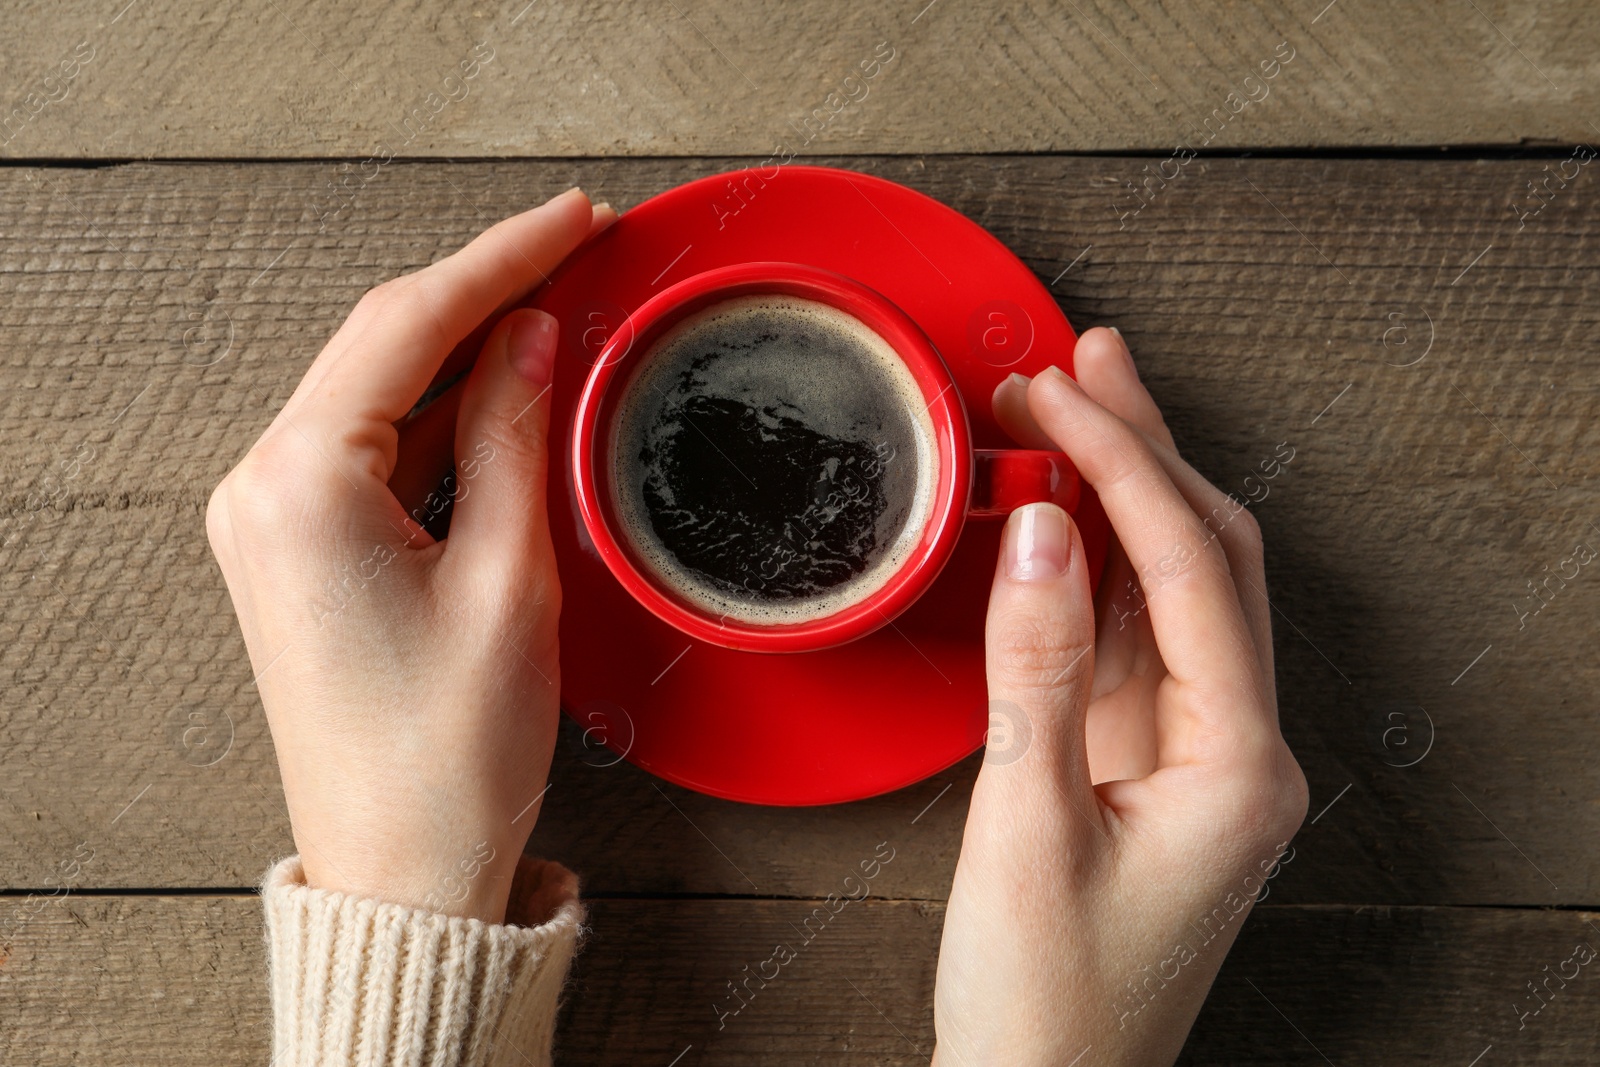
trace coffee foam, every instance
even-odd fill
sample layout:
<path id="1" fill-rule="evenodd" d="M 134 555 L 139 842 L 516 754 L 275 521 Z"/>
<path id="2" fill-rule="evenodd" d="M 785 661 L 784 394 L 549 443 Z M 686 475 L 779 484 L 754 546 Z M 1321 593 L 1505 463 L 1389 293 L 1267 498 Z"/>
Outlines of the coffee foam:
<path id="1" fill-rule="evenodd" d="M 668 330 L 643 357 L 623 387 L 622 400 L 612 424 L 611 457 L 616 514 L 637 559 L 667 587 L 706 613 L 757 625 L 792 624 L 826 617 L 861 601 L 883 587 L 916 551 L 931 512 L 939 465 L 934 424 L 920 386 L 892 346 L 863 323 L 828 305 L 786 295 L 739 297 L 697 312 Z M 660 471 L 623 460 L 656 443 L 651 436 L 664 399 L 692 374 L 695 394 L 744 401 L 778 398 L 767 410 L 802 417 L 808 426 L 831 437 L 868 443 L 886 436 L 908 438 L 897 443 L 884 471 L 890 505 L 876 524 L 878 546 L 865 570 L 819 594 L 789 601 L 736 593 L 681 563 L 656 533 L 643 493 L 643 484 Z M 874 422 L 869 416 L 875 405 L 899 412 Z M 810 334 L 813 344 L 797 343 L 796 334 Z M 796 373 L 797 361 L 805 361 L 804 373 Z"/>

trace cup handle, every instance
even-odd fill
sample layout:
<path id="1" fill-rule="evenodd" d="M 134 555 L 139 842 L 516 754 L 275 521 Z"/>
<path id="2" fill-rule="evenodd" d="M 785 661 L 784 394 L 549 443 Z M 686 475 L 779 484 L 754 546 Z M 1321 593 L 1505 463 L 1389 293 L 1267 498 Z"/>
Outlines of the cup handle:
<path id="1" fill-rule="evenodd" d="M 1013 510 L 1031 503 L 1051 501 L 1070 513 L 1077 507 L 1081 494 L 1081 477 L 1065 453 L 1040 450 L 1011 449 L 1007 450 L 980 450 L 974 450 L 973 486 L 967 514 L 972 518 L 1006 517 Z"/>

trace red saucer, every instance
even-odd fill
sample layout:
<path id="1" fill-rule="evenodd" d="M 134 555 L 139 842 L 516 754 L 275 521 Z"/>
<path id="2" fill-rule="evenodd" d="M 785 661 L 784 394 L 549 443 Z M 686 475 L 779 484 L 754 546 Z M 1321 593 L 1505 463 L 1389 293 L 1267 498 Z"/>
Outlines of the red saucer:
<path id="1" fill-rule="evenodd" d="M 551 430 L 550 522 L 564 590 L 561 625 L 563 705 L 589 734 L 644 770 L 694 790 L 739 801 L 778 805 L 815 805 L 865 798 L 912 784 L 965 757 L 982 744 L 988 721 L 982 631 L 1002 523 L 970 519 L 950 563 L 928 592 L 892 624 L 852 644 L 815 653 L 746 654 L 695 641 L 650 614 L 624 591 L 594 551 L 575 506 L 567 441 L 576 400 L 600 348 L 627 314 L 665 286 L 714 267 L 760 260 L 798 262 L 843 273 L 881 292 L 917 321 L 945 358 L 965 399 L 975 448 L 1012 446 L 991 415 L 989 398 L 998 382 L 1014 370 L 1031 376 L 1053 363 L 1070 372 L 1076 336 L 1046 289 L 1008 249 L 972 221 L 920 193 L 875 177 L 836 169 L 790 165 L 713 176 L 670 190 L 636 207 L 568 261 L 534 301 L 562 324 Z M 1086 488 L 1076 515 L 1093 575 L 1098 576 L 1109 531 L 1096 496 Z"/>

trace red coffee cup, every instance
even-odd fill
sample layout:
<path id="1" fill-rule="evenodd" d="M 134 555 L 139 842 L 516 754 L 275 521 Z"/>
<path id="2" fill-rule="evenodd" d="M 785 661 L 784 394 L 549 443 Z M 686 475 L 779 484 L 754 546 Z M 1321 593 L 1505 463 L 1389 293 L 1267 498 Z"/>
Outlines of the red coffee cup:
<path id="1" fill-rule="evenodd" d="M 1081 489 L 1079 475 L 1064 453 L 1036 450 L 973 450 L 965 409 L 948 368 L 926 335 L 904 312 L 877 291 L 837 273 L 798 264 L 754 262 L 710 270 L 673 285 L 639 307 L 611 335 L 590 372 L 575 413 L 571 452 L 575 497 L 584 525 L 598 554 L 625 589 L 654 615 L 691 637 L 740 651 L 801 652 L 836 646 L 861 637 L 892 621 L 927 589 L 949 559 L 966 520 L 1003 517 L 1024 504 L 1050 500 L 1070 511 L 1077 506 Z M 689 316 L 733 298 L 782 295 L 825 304 L 865 324 L 894 350 L 918 384 L 932 422 L 939 463 L 931 507 L 915 546 L 886 582 L 859 600 L 823 617 L 777 624 L 763 624 L 716 614 L 683 596 L 654 574 L 622 531 L 613 479 L 612 427 L 621 388 L 664 333 Z"/>

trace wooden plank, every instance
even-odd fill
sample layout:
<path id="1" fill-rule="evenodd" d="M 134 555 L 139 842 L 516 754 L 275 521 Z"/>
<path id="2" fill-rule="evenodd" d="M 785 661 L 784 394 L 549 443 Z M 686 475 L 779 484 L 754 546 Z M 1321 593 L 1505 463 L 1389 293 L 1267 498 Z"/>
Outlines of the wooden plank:
<path id="1" fill-rule="evenodd" d="M 1593 723 L 1600 684 L 1590 626 L 1600 588 L 1585 568 L 1534 617 L 1513 610 L 1583 542 L 1600 547 L 1590 496 L 1600 463 L 1599 206 L 1586 171 L 1537 215 L 1519 221 L 1506 207 L 1542 163 L 1200 159 L 1133 218 L 1117 218 L 1107 191 L 1146 160 L 991 157 L 854 161 L 854 166 L 920 187 L 989 227 L 1050 283 L 1073 322 L 1121 324 L 1183 447 L 1206 476 L 1239 495 L 1282 441 L 1296 456 L 1257 509 L 1267 532 L 1284 728 L 1311 780 L 1313 817 L 1280 884 L 1283 900 L 1302 903 L 1594 904 L 1599 883 Z M 295 163 L 0 171 L 0 515 L 8 519 L 0 561 L 0 885 L 47 888 L 80 845 L 95 850 L 77 886 L 248 886 L 289 844 L 269 743 L 227 597 L 204 543 L 201 518 L 209 490 L 267 423 L 320 345 L 367 286 L 436 258 L 494 219 L 577 181 L 622 207 L 727 162 L 650 160 L 393 166 L 323 233 L 305 201 L 324 169 Z M 893 832 L 918 835 L 885 891 L 904 898 L 942 899 L 954 862 L 973 764 L 868 804 L 799 811 L 757 810 L 667 789 L 681 816 L 630 766 L 603 769 L 569 729 L 534 849 L 570 862 L 599 891 L 826 895 L 834 869 Z"/>
<path id="2" fill-rule="evenodd" d="M 270 1038 L 260 902 L 251 897 L 111 898 L 39 896 L 0 900 L 0 995 L 5 1023 L 0 1029 L 0 1058 L 9 1063 L 59 1064 L 80 1063 L 123 1064 L 158 1063 L 176 1056 L 191 1063 L 264 1063 Z"/>
<path id="3" fill-rule="evenodd" d="M 721 1064 L 925 1064 L 933 1044 L 931 1004 L 943 906 L 870 898 L 800 930 L 819 901 L 603 900 L 592 902 L 593 932 L 577 963 L 559 1031 L 560 1062 L 594 1065 L 654 1063 Z M 1588 967 L 1564 984 L 1553 978 L 1578 944 L 1600 945 L 1593 913 L 1541 910 L 1277 907 L 1258 908 L 1226 963 L 1180 1063 L 1283 1066 L 1333 1063 L 1467 1064 L 1493 1045 L 1490 1062 L 1588 1066 L 1600 1052 L 1600 982 Z M 7 1062 L 217 1064 L 265 1063 L 269 1030 L 258 904 L 249 897 L 68 898 L 47 904 L 16 938 L 0 969 L 0 1053 Z M 739 1000 L 727 988 L 761 967 L 781 943 L 797 954 L 765 988 L 753 980 Z M 1120 1017 L 1119 990 L 1107 989 L 1104 1008 Z M 1542 1009 L 1526 984 L 1541 988 Z"/>
<path id="4" fill-rule="evenodd" d="M 1412 7 L 1367 0 L 1304 4 L 1124 2 L 956 4 L 915 0 L 884 6 L 822 0 L 773 8 L 718 0 L 663 5 L 497 2 L 471 7 L 420 0 L 331 17 L 309 0 L 258 0 L 197 13 L 179 0 L 75 0 L 61 5 L 27 5 L 0 40 L 5 97 L 0 99 L 0 157 L 14 159 L 479 157 L 769 155 L 779 146 L 804 154 L 1171 149 L 1180 142 L 1202 147 L 1514 145 L 1590 141 L 1600 96 L 1592 65 L 1600 34 L 1584 0 Z"/>
<path id="5" fill-rule="evenodd" d="M 1392 1064 L 1587 1063 L 1600 1054 L 1600 984 L 1586 974 L 1566 986 L 1552 979 L 1579 943 L 1600 947 L 1593 915 L 1579 912 L 1477 911 L 1426 908 L 1306 909 L 1266 906 L 1253 915 L 1224 966 L 1179 1062 L 1183 1064 Z"/>

